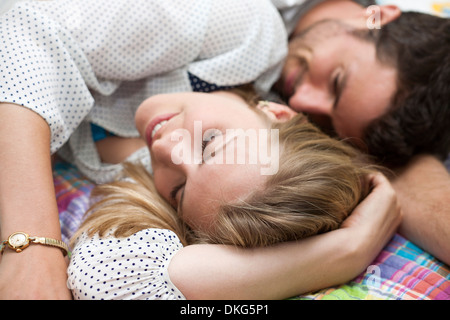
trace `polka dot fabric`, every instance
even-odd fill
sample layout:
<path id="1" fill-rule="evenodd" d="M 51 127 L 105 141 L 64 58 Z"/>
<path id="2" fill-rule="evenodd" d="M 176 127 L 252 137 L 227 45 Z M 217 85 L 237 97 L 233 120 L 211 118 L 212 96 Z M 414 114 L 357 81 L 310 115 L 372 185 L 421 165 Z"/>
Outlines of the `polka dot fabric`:
<path id="1" fill-rule="evenodd" d="M 18 104 L 33 110 L 43 117 L 50 126 L 52 135 L 51 152 L 55 152 L 74 135 L 79 134 L 78 126 L 86 120 L 96 124 L 115 134 L 126 137 L 134 137 L 138 134 L 134 124 L 134 113 L 142 101 L 155 94 L 191 90 L 188 72 L 205 81 L 223 87 L 252 82 L 261 90 L 268 90 L 278 76 L 287 47 L 286 34 L 282 20 L 276 9 L 269 0 L 204 0 L 200 1 L 182 0 L 160 1 L 136 0 L 51 0 L 21 2 L 0 17 L 0 101 Z M 85 146 L 79 137 L 67 150 L 76 158 Z M 95 154 L 90 158 L 77 159 L 94 171 L 100 167 Z M 90 154 L 92 147 L 88 146 L 86 150 Z"/>
<path id="2" fill-rule="evenodd" d="M 168 273 L 168 266 L 175 253 L 183 247 L 178 238 L 172 231 L 161 229 L 145 229 L 127 238 L 116 238 L 112 236 L 101 238 L 97 236 L 88 239 L 84 234 L 74 249 L 68 270 L 68 285 L 72 291 L 75 300 L 129 300 L 133 299 L 146 300 L 162 299 L 167 300 L 176 300 L 185 299 L 183 295 L 171 282 Z"/>
<path id="3" fill-rule="evenodd" d="M 52 139 L 52 152 L 56 151 L 69 137 L 72 132 L 87 114 L 93 104 L 93 100 L 83 80 L 82 74 L 74 67 L 76 63 L 66 50 L 67 45 L 58 34 L 58 27 L 54 22 L 47 19 L 39 12 L 28 8 L 12 10 L 0 18 L 0 101 L 13 103 L 28 107 L 42 116 L 50 126 Z"/>

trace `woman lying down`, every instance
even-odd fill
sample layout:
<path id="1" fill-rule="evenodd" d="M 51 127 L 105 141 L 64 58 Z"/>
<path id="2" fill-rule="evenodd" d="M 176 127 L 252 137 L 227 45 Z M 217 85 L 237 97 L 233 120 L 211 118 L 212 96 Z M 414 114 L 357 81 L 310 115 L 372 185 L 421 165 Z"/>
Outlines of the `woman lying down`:
<path id="1" fill-rule="evenodd" d="M 73 239 L 74 247 L 68 272 L 69 284 L 75 299 L 281 299 L 346 282 L 355 277 L 366 268 L 393 234 L 400 221 L 400 215 L 393 190 L 386 179 L 362 160 L 358 152 L 342 142 L 330 138 L 287 107 L 273 103 L 255 103 L 245 91 L 234 90 L 229 92 L 203 93 L 182 93 L 154 96 L 143 102 L 136 113 L 136 125 L 150 151 L 153 175 L 137 164 L 125 165 L 124 177 L 110 184 L 98 186 L 92 195 L 100 199 L 89 211 L 89 215 Z M 107 162 L 107 153 L 99 147 L 99 151 Z M 114 155 L 114 144 L 106 144 L 110 150 Z"/>

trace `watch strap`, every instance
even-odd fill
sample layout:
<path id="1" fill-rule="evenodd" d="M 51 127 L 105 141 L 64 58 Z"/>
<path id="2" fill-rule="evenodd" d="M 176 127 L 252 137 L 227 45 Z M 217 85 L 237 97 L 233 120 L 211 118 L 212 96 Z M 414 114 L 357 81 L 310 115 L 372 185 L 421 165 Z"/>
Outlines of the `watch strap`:
<path id="1" fill-rule="evenodd" d="M 57 247 L 63 252 L 64 256 L 66 256 L 68 252 L 68 248 L 67 244 L 60 240 L 52 239 L 53 238 L 37 237 L 29 237 L 29 240 L 33 243 L 37 243 L 50 246 Z"/>
<path id="2" fill-rule="evenodd" d="M 0 254 L 2 254 L 7 245 L 7 241 L 4 241 L 0 242 Z"/>

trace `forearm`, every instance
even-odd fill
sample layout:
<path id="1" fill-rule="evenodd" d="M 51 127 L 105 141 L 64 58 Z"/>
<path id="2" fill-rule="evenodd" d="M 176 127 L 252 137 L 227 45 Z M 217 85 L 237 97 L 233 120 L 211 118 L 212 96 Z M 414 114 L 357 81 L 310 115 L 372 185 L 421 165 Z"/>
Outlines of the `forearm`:
<path id="1" fill-rule="evenodd" d="M 343 283 L 352 279 L 364 270 L 382 249 L 395 232 L 401 220 L 401 216 L 396 195 L 386 178 L 381 175 L 374 175 L 369 179 L 374 188 L 367 198 L 355 209 L 350 217 L 346 219 L 340 229 L 296 242 L 284 243 L 271 247 L 251 249 L 240 249 L 217 245 L 203 245 L 189 246 L 179 251 L 175 256 L 169 266 L 169 273 L 172 281 L 188 299 L 281 299 Z"/>
<path id="2" fill-rule="evenodd" d="M 394 180 L 393 185 L 397 192 L 400 203 L 404 213 L 404 217 L 399 232 L 407 238 L 445 263 L 450 264 L 450 177 L 445 167 L 436 159 L 430 156 L 419 156 L 412 161 L 405 169 L 400 172 L 398 178 Z"/>
<path id="3" fill-rule="evenodd" d="M 107 163 L 114 164 L 123 163 L 130 156 L 141 148 L 147 147 L 144 140 L 140 138 L 123 138 L 114 136 L 112 137 L 108 137 L 97 142 L 96 146 L 102 162 Z"/>
<path id="4" fill-rule="evenodd" d="M 349 241 L 347 230 L 343 229 L 334 231 L 318 237 L 312 237 L 296 243 L 284 243 L 272 247 L 251 249 L 241 249 L 232 247 L 216 245 L 195 245 L 186 247 L 176 254 L 169 267 L 169 273 L 172 281 L 188 299 L 284 299 L 300 294 L 343 283 L 352 279 L 362 272 L 379 251 L 366 252 L 363 254 L 357 250 L 356 241 Z"/>
<path id="5" fill-rule="evenodd" d="M 50 149 L 50 133 L 47 123 L 35 113 L 27 109 L 12 105 L 2 104 L 0 108 L 0 215 L 1 236 L 4 238 L 14 231 L 23 231 L 32 234 L 60 238 L 59 222 L 52 176 Z"/>
<path id="6" fill-rule="evenodd" d="M 32 111 L 14 105 L 0 104 L 0 232 L 1 240 L 5 240 L 11 233 L 18 231 L 26 232 L 31 236 L 39 236 L 60 239 L 61 234 L 52 176 L 50 152 L 50 133 L 46 122 Z M 65 285 L 67 264 L 59 248 L 39 245 L 31 245 L 19 254 L 8 249 L 5 250 L 0 262 L 0 299 L 42 299 L 46 298 L 55 299 L 59 298 L 70 299 L 70 293 Z"/>

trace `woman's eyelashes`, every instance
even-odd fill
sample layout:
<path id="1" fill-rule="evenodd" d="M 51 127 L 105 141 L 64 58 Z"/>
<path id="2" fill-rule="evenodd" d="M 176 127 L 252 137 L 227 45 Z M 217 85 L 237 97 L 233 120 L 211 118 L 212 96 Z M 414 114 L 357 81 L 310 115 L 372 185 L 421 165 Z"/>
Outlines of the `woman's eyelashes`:
<path id="1" fill-rule="evenodd" d="M 173 202 L 177 203 L 177 202 L 176 198 L 179 191 L 185 186 L 186 182 L 182 182 L 184 183 L 175 186 L 172 190 L 170 194 L 170 197 Z"/>
<path id="2" fill-rule="evenodd" d="M 340 101 L 342 94 L 343 89 L 345 85 L 345 74 L 342 73 L 344 72 L 340 72 L 334 77 L 333 82 L 333 93 L 335 97 L 333 108 L 336 108 L 338 105 Z"/>

